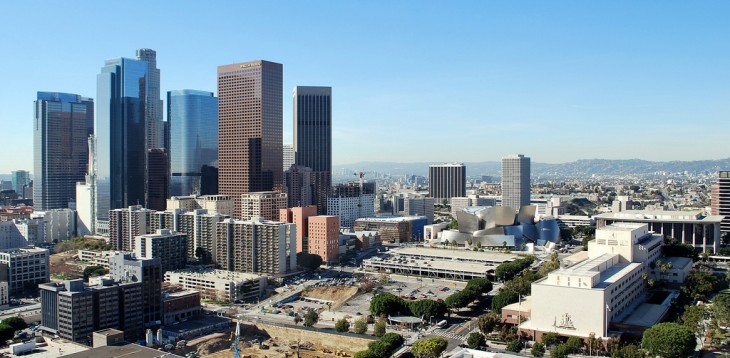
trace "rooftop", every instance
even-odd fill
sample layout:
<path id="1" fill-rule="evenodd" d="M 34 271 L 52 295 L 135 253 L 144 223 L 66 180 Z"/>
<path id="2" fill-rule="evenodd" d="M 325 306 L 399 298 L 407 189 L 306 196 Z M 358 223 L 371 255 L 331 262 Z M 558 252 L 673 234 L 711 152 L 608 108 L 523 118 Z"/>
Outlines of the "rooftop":
<path id="1" fill-rule="evenodd" d="M 159 358 L 164 357 L 169 358 L 182 357 L 168 352 L 156 350 L 135 344 L 125 344 L 127 345 L 115 346 L 105 346 L 94 348 L 84 351 L 63 356 L 69 358 Z"/>
<path id="2" fill-rule="evenodd" d="M 387 217 L 382 217 L 360 218 L 355 221 L 358 222 L 363 222 L 361 221 L 370 222 L 401 222 L 417 220 L 419 219 L 426 220 L 427 218 L 423 216 L 408 216 L 404 217 L 398 216 L 385 216 Z"/>
<path id="3" fill-rule="evenodd" d="M 513 261 L 519 257 L 518 255 L 492 252 L 485 252 L 471 251 L 462 249 L 456 250 L 443 249 L 423 247 L 402 247 L 400 248 L 390 250 L 389 253 L 394 254 L 440 258 L 444 258 L 456 260 L 472 261 L 499 262 Z"/>
<path id="4" fill-rule="evenodd" d="M 167 272 L 171 274 L 176 274 L 199 277 L 203 278 L 216 279 L 241 280 L 259 279 L 265 276 L 250 273 L 246 273 L 222 270 L 209 270 L 187 269 L 171 271 Z"/>
<path id="5" fill-rule="evenodd" d="M 702 211 L 673 211 L 651 210 L 626 210 L 626 211 L 615 213 L 605 213 L 594 216 L 597 219 L 622 220 L 634 220 L 644 222 L 691 222 L 714 223 L 719 223 L 723 220 L 724 216 L 718 215 L 709 215 L 705 216 Z"/>

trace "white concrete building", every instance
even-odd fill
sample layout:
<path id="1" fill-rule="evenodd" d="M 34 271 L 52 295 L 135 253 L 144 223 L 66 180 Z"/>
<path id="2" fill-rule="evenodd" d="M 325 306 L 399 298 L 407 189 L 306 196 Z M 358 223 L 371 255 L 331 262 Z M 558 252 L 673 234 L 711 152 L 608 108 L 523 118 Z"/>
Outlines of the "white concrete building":
<path id="1" fill-rule="evenodd" d="M 93 183 L 87 183 L 79 182 L 76 186 L 76 210 L 77 214 L 76 218 L 77 220 L 76 225 L 78 237 L 95 233 L 95 223 L 94 221 L 95 215 L 93 193 L 94 187 Z"/>
<path id="2" fill-rule="evenodd" d="M 283 144 L 283 171 L 285 171 L 289 170 L 291 166 L 295 163 L 295 158 L 294 149 L 292 144 Z"/>
<path id="3" fill-rule="evenodd" d="M 493 197 L 488 197 L 476 195 L 469 195 L 465 197 L 457 197 L 451 198 L 451 214 L 453 218 L 456 218 L 456 214 L 457 212 L 469 207 L 496 206 L 498 201 Z"/>
<path id="4" fill-rule="evenodd" d="M 171 211 L 177 209 L 183 209 L 186 211 L 191 211 L 199 209 L 205 209 L 210 214 L 218 214 L 229 217 L 233 217 L 234 207 L 234 201 L 230 195 L 205 195 L 203 196 L 174 196 L 167 200 L 166 206 L 166 210 Z"/>
<path id="5" fill-rule="evenodd" d="M 6 277 L 9 285 L 9 291 L 11 294 L 20 293 L 25 290 L 33 288 L 39 284 L 44 283 L 49 281 L 50 270 L 49 259 L 49 250 L 31 247 L 29 248 L 24 248 L 0 251 L 0 277 Z"/>
<path id="6" fill-rule="evenodd" d="M 414 195 L 407 195 L 404 199 L 404 211 L 403 209 L 404 216 L 423 216 L 427 218 L 428 224 L 432 224 L 434 219 L 434 207 L 435 199 L 431 197 L 422 196 Z"/>
<path id="7" fill-rule="evenodd" d="M 589 242 L 587 259 L 559 269 L 552 272 L 546 277 L 533 283 L 529 319 L 520 325 L 520 330 L 527 333 L 535 339 L 539 339 L 544 333 L 553 332 L 566 336 L 587 337 L 592 333 L 599 337 L 609 337 L 610 325 L 622 321 L 631 315 L 647 298 L 647 284 L 643 273 L 650 274 L 650 265 L 661 257 L 662 236 L 649 232 L 646 225 L 631 223 L 622 223 L 607 226 L 596 231 L 596 240 Z M 503 316 L 512 314 L 503 309 Z M 662 319 L 661 315 L 651 318 L 657 320 Z M 685 271 L 687 265 L 682 265 Z M 666 312 L 659 309 L 659 313 Z"/>
<path id="8" fill-rule="evenodd" d="M 182 286 L 184 288 L 198 290 L 201 295 L 201 299 L 218 300 L 232 303 L 238 301 L 254 301 L 263 295 L 267 282 L 267 278 L 260 275 L 222 270 L 198 270 L 191 269 L 187 270 L 168 271 L 164 275 L 164 281 Z"/>
<path id="9" fill-rule="evenodd" d="M 279 210 L 288 208 L 288 198 L 286 193 L 270 191 L 264 192 L 252 192 L 241 195 L 241 220 L 250 220 L 256 217 L 262 217 L 267 220 L 278 220 L 279 216 Z"/>
<path id="10" fill-rule="evenodd" d="M 36 218 L 44 221 L 45 227 L 45 232 L 46 240 L 58 242 L 71 239 L 77 235 L 77 228 L 76 211 L 71 209 L 54 209 L 40 212 L 35 212 L 31 214 L 31 218 Z"/>

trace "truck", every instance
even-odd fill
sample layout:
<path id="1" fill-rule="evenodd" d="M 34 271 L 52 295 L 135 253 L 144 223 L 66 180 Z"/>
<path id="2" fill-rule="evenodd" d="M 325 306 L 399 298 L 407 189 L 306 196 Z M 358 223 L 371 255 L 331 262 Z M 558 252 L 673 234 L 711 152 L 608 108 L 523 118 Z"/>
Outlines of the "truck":
<path id="1" fill-rule="evenodd" d="M 32 352 L 36 347 L 36 342 L 32 340 L 24 343 L 18 343 L 10 345 L 11 350 L 13 355 L 17 356 L 20 355 Z"/>

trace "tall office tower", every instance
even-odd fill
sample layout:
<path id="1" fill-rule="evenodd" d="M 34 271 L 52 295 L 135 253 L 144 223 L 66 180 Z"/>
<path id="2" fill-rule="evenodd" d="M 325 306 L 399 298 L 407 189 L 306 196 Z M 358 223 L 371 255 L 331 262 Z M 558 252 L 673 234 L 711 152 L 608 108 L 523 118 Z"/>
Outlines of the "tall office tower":
<path id="1" fill-rule="evenodd" d="M 241 194 L 273 190 L 282 191 L 283 141 L 282 92 L 283 68 L 281 64 L 265 61 L 250 62 L 218 66 L 219 121 L 219 193 L 232 196 L 234 200 L 235 217 L 240 217 Z"/>
<path id="2" fill-rule="evenodd" d="M 28 171 L 23 170 L 11 171 L 11 178 L 12 186 L 13 190 L 17 193 L 19 198 L 22 198 L 24 194 L 24 187 L 30 183 L 30 176 Z M 38 152 L 35 148 L 35 143 L 38 141 L 36 133 L 34 144 L 34 157 L 38 157 Z M 36 179 L 38 175 L 38 170 L 36 167 L 35 158 L 34 159 L 34 168 Z M 34 202 L 34 207 L 38 207 L 37 206 Z M 37 125 L 36 128 L 36 132 L 37 134 Z"/>
<path id="3" fill-rule="evenodd" d="M 161 289 L 163 277 L 160 259 L 135 258 L 134 254 L 115 252 L 109 259 L 109 272 L 112 278 L 123 283 L 138 282 L 142 282 L 142 317 L 145 327 L 159 325 L 158 321 L 162 322 L 162 294 Z"/>
<path id="4" fill-rule="evenodd" d="M 466 167 L 461 163 L 452 163 L 454 164 L 429 165 L 429 196 L 434 198 L 439 205 L 445 200 L 450 201 L 452 197 L 461 197 L 466 195 Z"/>
<path id="5" fill-rule="evenodd" d="M 292 165 L 289 169 L 284 172 L 284 192 L 287 194 L 289 207 L 299 207 L 312 205 L 315 201 L 313 196 L 315 189 L 312 183 L 313 176 L 311 168 L 302 166 Z"/>
<path id="6" fill-rule="evenodd" d="M 308 252 L 308 239 L 309 217 L 316 216 L 317 214 L 317 208 L 314 206 L 307 206 L 305 207 L 296 207 L 279 210 L 279 221 L 282 222 L 295 224 L 296 232 L 296 252 Z"/>
<path id="7" fill-rule="evenodd" d="M 95 163 L 96 159 L 95 142 L 95 137 L 93 134 L 88 137 L 88 151 L 89 155 L 88 162 L 88 168 L 85 177 L 85 181 L 76 183 L 76 196 L 75 201 L 77 217 L 77 236 L 84 236 L 92 233 L 103 234 L 108 233 L 108 225 L 100 232 L 96 232 L 95 217 L 95 201 L 94 196 L 96 191 L 95 186 L 96 182 L 95 177 Z"/>
<path id="8" fill-rule="evenodd" d="M 719 171 L 716 186 L 716 190 L 713 186 L 713 192 L 714 194 L 711 199 L 712 205 L 712 215 L 724 215 L 725 217 L 722 221 L 720 229 L 723 234 L 730 232 L 730 171 Z"/>
<path id="9" fill-rule="evenodd" d="M 287 171 L 295 162 L 293 145 L 289 144 L 284 144 L 283 147 L 283 171 Z"/>
<path id="10" fill-rule="evenodd" d="M 187 260 L 187 241 L 188 239 L 186 234 L 177 232 L 170 229 L 158 229 L 155 233 L 151 234 L 136 236 L 134 252 L 137 257 L 152 259 L 159 258 L 162 272 L 171 271 L 185 268 Z"/>
<path id="11" fill-rule="evenodd" d="M 160 71 L 157 67 L 156 56 L 156 51 L 149 49 L 140 49 L 136 51 L 136 59 L 147 64 L 148 68 L 148 77 L 146 80 L 147 89 L 145 99 L 145 113 L 146 135 L 146 149 L 165 148 L 164 137 L 163 110 L 163 102 L 160 96 Z"/>
<path id="12" fill-rule="evenodd" d="M 530 182 L 530 158 L 520 154 L 516 154 L 502 158 L 502 182 L 501 186 L 502 194 L 502 206 L 509 207 L 517 211 L 523 206 L 530 205 L 531 201 Z"/>
<path id="13" fill-rule="evenodd" d="M 174 196 L 189 195 L 209 195 L 218 193 L 218 99 L 213 93 L 195 90 L 177 90 L 167 92 L 168 122 L 170 137 L 170 169 L 171 173 L 170 188 L 170 195 Z"/>
<path id="14" fill-rule="evenodd" d="M 330 263 L 337 262 L 339 257 L 339 217 L 335 216 L 311 216 L 308 221 L 308 253 L 319 255 L 325 263 Z"/>
<path id="15" fill-rule="evenodd" d="M 150 233 L 151 228 L 150 224 L 153 211 L 138 205 L 122 209 L 118 209 L 110 210 L 108 214 L 109 232 L 109 241 L 112 246 L 113 250 L 124 251 L 133 251 L 135 243 L 133 239 L 137 236 Z"/>
<path id="16" fill-rule="evenodd" d="M 95 214 L 98 227 L 108 223 L 110 210 L 127 207 L 131 205 L 146 205 L 147 145 L 146 141 L 147 121 L 147 101 L 151 83 L 149 74 L 148 63 L 126 58 L 108 59 L 97 78 L 97 107 L 95 127 L 96 157 Z"/>
<path id="17" fill-rule="evenodd" d="M 164 148 L 148 149 L 148 200 L 147 208 L 154 210 L 165 210 L 166 206 L 166 201 L 169 196 L 168 187 L 169 189 L 169 155 L 167 149 Z"/>
<path id="18" fill-rule="evenodd" d="M 302 167 L 308 167 L 312 169 L 311 182 L 314 188 L 313 195 L 313 205 L 318 206 L 318 214 L 323 215 L 327 213 L 327 198 L 331 186 L 332 148 L 332 92 L 331 87 L 296 86 L 293 92 L 293 129 L 295 164 Z"/>
<path id="19" fill-rule="evenodd" d="M 73 94 L 50 92 L 37 92 L 37 99 L 34 104 L 34 207 L 38 210 L 68 208 L 68 203 L 75 200 L 76 183 L 84 180 L 87 169 L 89 156 L 88 139 L 93 133 L 94 109 L 93 99 Z M 19 194 L 22 195 L 22 186 Z"/>
<path id="20" fill-rule="evenodd" d="M 353 228 L 356 219 L 360 218 L 375 217 L 375 197 L 376 187 L 375 183 L 366 183 L 355 183 L 339 184 L 332 187 L 330 195 L 328 199 L 328 215 L 337 216 L 340 218 L 340 226 Z"/>
<path id="21" fill-rule="evenodd" d="M 243 220 L 250 220 L 256 217 L 263 217 L 264 219 L 273 221 L 279 219 L 279 210 L 287 208 L 288 199 L 286 194 L 277 192 L 267 191 L 269 192 L 253 192 L 241 195 L 241 214 L 240 218 Z"/>
<path id="22" fill-rule="evenodd" d="M 280 274 L 296 269 L 296 237 L 294 224 L 260 220 L 260 217 L 250 221 L 243 221 L 228 219 L 217 224 L 217 242 L 216 261 L 224 270 L 240 272 Z"/>

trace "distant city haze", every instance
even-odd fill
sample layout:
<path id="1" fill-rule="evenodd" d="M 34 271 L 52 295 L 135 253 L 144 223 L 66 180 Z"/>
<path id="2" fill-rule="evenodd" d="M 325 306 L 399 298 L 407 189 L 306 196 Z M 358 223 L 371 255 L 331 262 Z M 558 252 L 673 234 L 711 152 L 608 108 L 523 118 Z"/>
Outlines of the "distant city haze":
<path id="1" fill-rule="evenodd" d="M 730 71 L 728 66 L 730 34 L 730 2 L 715 1 L 666 3 L 606 2 L 547 2 L 529 3 L 465 1 L 451 7 L 441 2 L 291 2 L 284 4 L 261 2 L 213 4 L 128 1 L 123 8 L 109 2 L 83 2 L 70 7 L 49 7 L 47 2 L 25 1 L 4 3 L 0 24 L 3 38 L 0 95 L 0 124 L 5 152 L 0 161 L 0 173 L 33 169 L 33 103 L 38 91 L 71 93 L 93 98 L 97 104 L 97 76 L 107 59 L 133 56 L 138 48 L 155 49 L 159 76 L 159 93 L 187 88 L 217 93 L 216 66 L 262 59 L 283 64 L 283 143 L 292 143 L 292 91 L 295 86 L 332 86 L 332 162 L 334 166 L 367 161 L 444 163 L 497 161 L 511 153 L 524 153 L 535 163 L 560 163 L 592 158 L 621 159 L 637 158 L 655 161 L 717 159 L 730 157 L 726 138 L 730 132 Z"/>

